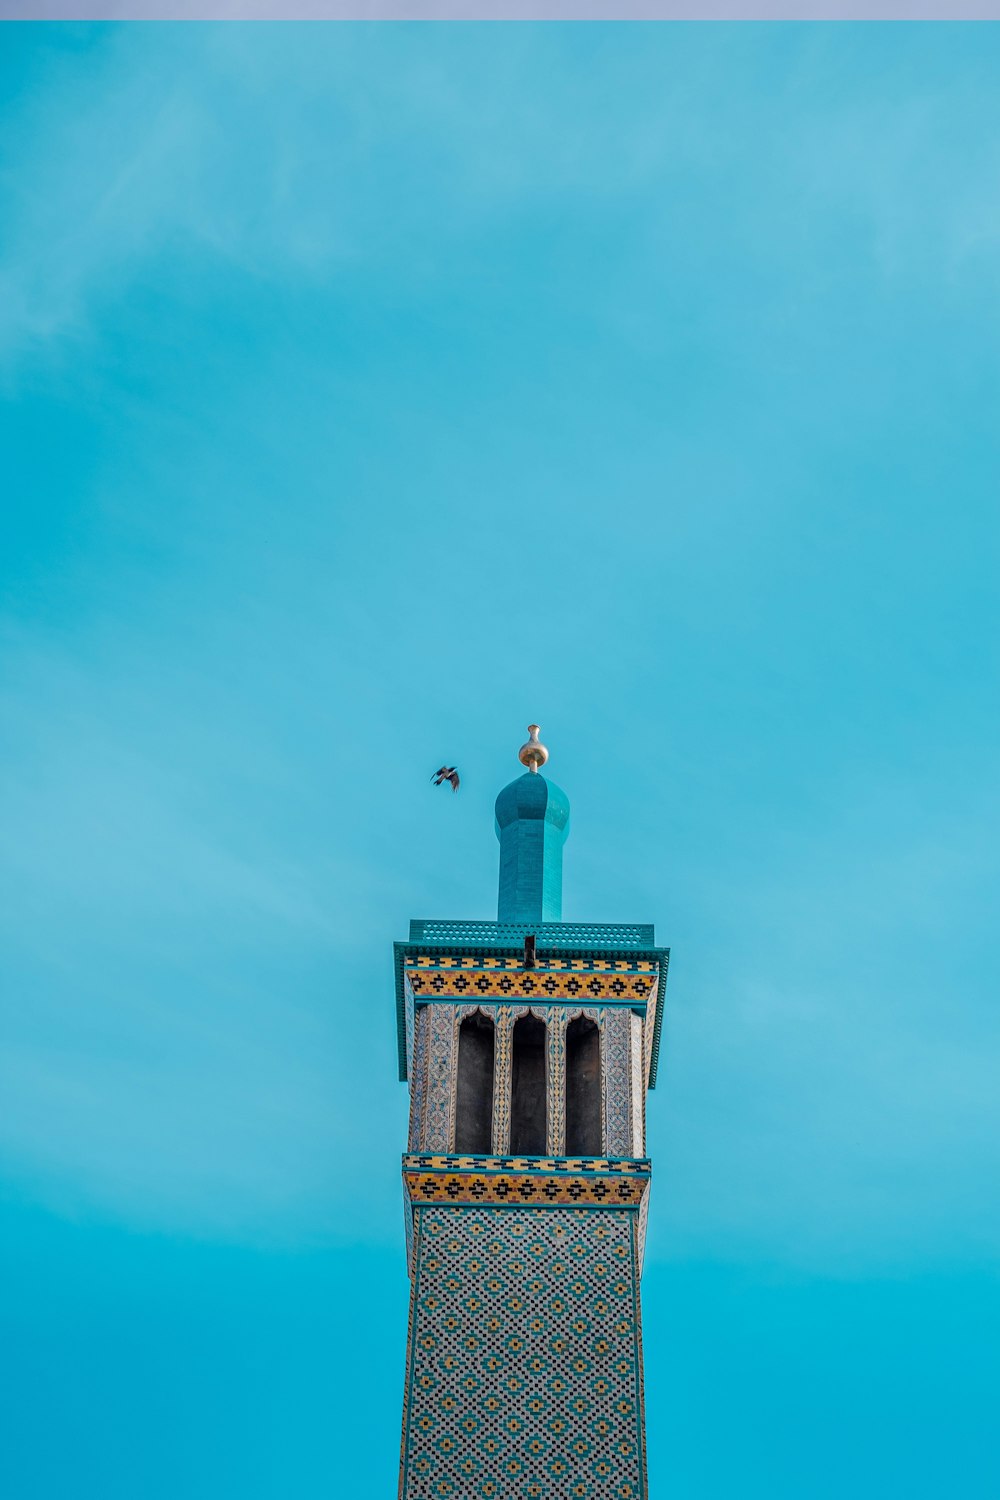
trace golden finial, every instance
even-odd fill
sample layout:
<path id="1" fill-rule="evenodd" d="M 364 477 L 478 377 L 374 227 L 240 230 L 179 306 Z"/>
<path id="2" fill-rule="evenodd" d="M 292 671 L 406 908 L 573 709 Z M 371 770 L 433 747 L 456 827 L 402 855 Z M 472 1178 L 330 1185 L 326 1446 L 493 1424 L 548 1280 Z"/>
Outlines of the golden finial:
<path id="1" fill-rule="evenodd" d="M 537 773 L 540 767 L 546 763 L 549 755 L 548 749 L 538 740 L 539 727 L 536 723 L 528 725 L 529 740 L 519 749 L 518 756 L 521 763 L 527 767 L 533 773 Z"/>

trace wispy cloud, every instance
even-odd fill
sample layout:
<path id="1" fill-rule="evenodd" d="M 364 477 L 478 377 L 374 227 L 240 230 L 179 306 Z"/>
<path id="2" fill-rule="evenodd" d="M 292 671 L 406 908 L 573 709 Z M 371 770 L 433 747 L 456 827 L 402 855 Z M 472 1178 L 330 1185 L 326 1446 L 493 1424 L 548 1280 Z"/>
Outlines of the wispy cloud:
<path id="1" fill-rule="evenodd" d="M 394 1081 L 389 943 L 412 915 L 488 914 L 495 896 L 491 798 L 512 768 L 504 736 L 547 714 L 579 813 L 567 857 L 567 901 L 583 917 L 654 917 L 675 949 L 663 1084 L 649 1107 L 658 1175 L 653 1254 L 740 1248 L 838 1266 L 856 1257 L 920 1259 L 997 1243 L 997 1217 L 978 1184 L 997 1169 L 992 958 L 983 939 L 996 882 L 991 664 L 994 275 L 990 247 L 994 92 L 988 40 L 956 60 L 952 32 L 875 33 L 862 61 L 844 33 L 503 31 L 487 47 L 466 29 L 210 29 L 102 32 L 43 45 L 42 83 L 12 104 L 1 150 L 12 209 L 1 254 L 9 409 L 18 417 L 2 677 L 6 1077 L 0 1141 L 9 1173 L 55 1204 L 206 1234 L 348 1233 L 337 1153 L 364 1142 L 369 1232 L 398 1235 L 395 1165 L 405 1103 Z M 446 753 L 470 768 L 455 805 L 430 801 L 423 765 Z M 609 766 L 623 724 L 635 752 L 616 796 Z"/>
<path id="2" fill-rule="evenodd" d="M 7 131 L 2 165 L 9 198 L 7 238 L 0 260 L 0 352 L 8 363 L 20 352 L 87 335 L 99 307 L 137 285 L 149 289 L 178 262 L 201 261 L 257 278 L 289 272 L 312 278 L 409 249 L 419 269 L 427 219 L 455 192 L 464 200 L 452 233 L 464 239 L 525 210 L 537 212 L 553 193 L 564 202 L 649 203 L 631 260 L 656 255 L 661 236 L 677 234 L 672 198 L 689 173 L 711 162 L 712 175 L 730 180 L 735 223 L 751 262 L 822 267 L 826 279 L 836 271 L 829 240 L 854 213 L 887 271 L 924 267 L 929 278 L 996 243 L 997 226 L 983 186 L 995 176 L 996 153 L 989 130 L 965 142 L 964 175 L 952 174 L 948 89 L 873 102 L 828 93 L 827 32 L 812 35 L 761 122 L 782 190 L 770 209 L 786 216 L 789 242 L 783 252 L 741 195 L 743 144 L 702 109 L 719 82 L 706 57 L 666 91 L 657 90 L 655 68 L 622 55 L 625 33 L 610 35 L 601 59 L 610 85 L 632 78 L 634 118 L 628 129 L 610 137 L 587 114 L 589 50 L 555 73 L 545 69 L 551 38 L 514 33 L 490 70 L 452 68 L 444 50 L 416 47 L 412 35 L 345 28 L 313 59 L 279 32 L 266 70 L 251 35 L 216 27 L 198 34 L 163 33 L 155 53 L 125 29 L 89 43 L 86 71 L 55 51 L 48 88 L 20 103 Z M 406 63 L 390 85 L 365 65 L 378 44 Z M 511 114 L 509 90 L 518 75 L 537 79 Z M 796 110 L 796 131 L 783 128 L 787 109 Z M 981 111 L 988 121 L 989 91 L 984 77 Z M 420 193 L 412 192 L 412 172 L 420 168 Z M 814 88 L 820 96 L 813 106 L 801 96 Z"/>

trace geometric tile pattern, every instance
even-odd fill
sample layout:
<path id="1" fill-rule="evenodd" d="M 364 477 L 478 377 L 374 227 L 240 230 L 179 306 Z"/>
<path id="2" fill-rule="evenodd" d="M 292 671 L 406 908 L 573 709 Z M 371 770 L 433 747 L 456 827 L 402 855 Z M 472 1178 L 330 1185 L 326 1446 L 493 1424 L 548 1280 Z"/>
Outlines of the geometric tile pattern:
<path id="1" fill-rule="evenodd" d="M 433 1206 L 416 1208 L 416 1240 L 400 1487 L 401 1500 L 636 1500 L 646 1496 L 635 1213 L 618 1209 L 554 1208 L 550 1210 Z"/>
<path id="2" fill-rule="evenodd" d="M 439 1156 L 408 1154 L 403 1157 L 403 1178 L 408 1198 L 413 1205 L 430 1203 L 535 1205 L 542 1208 L 560 1204 L 639 1208 L 650 1180 L 649 1161 L 621 1161 L 600 1172 L 588 1171 L 586 1161 L 562 1158 L 548 1163 L 548 1170 L 540 1170 L 537 1162 L 515 1158 Z"/>
<path id="3" fill-rule="evenodd" d="M 404 1153 L 403 1168 L 431 1171 L 447 1171 L 526 1172 L 554 1175 L 572 1174 L 593 1177 L 639 1173 L 650 1176 L 652 1163 L 647 1159 L 627 1157 L 530 1157 L 511 1155 L 450 1153 Z"/>
<path id="4" fill-rule="evenodd" d="M 655 976 L 658 966 L 655 961 L 643 959 L 610 959 L 592 956 L 585 958 L 538 957 L 534 967 L 526 971 L 522 958 L 502 955 L 490 956 L 479 955 L 471 957 L 451 954 L 419 954 L 408 957 L 406 961 L 407 968 L 416 967 L 423 970 L 505 971 L 512 974 L 525 973 L 536 975 L 551 971 L 555 972 L 628 974 L 637 973 Z"/>
<path id="5" fill-rule="evenodd" d="M 644 961 L 593 960 L 602 968 L 582 968 L 583 960 L 548 961 L 545 966 L 527 970 L 515 960 L 500 958 L 490 961 L 455 958 L 431 959 L 417 957 L 406 961 L 405 974 L 416 999 L 489 997 L 500 1000 L 524 1000 L 540 1002 L 566 1000 L 590 1003 L 597 1001 L 647 1004 L 657 987 L 657 965 Z"/>

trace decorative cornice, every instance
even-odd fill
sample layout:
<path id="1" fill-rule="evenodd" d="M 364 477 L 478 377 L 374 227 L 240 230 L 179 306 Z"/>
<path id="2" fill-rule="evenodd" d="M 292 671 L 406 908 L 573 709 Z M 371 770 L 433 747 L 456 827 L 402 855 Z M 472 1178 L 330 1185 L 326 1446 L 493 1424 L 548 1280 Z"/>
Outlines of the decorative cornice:
<path id="1" fill-rule="evenodd" d="M 538 937 L 535 974 L 547 967 L 566 965 L 566 960 L 580 960 L 590 964 L 620 962 L 633 966 L 640 962 L 656 966 L 658 981 L 651 1047 L 648 1087 L 655 1088 L 664 1008 L 664 997 L 670 949 L 652 946 L 653 928 L 651 924 L 538 924 L 532 929 L 528 924 L 410 921 L 411 941 L 394 943 L 394 957 L 399 1077 L 402 1082 L 408 1079 L 406 1027 L 406 961 L 414 958 L 469 961 L 485 969 L 504 956 L 514 965 L 523 965 L 523 939 L 534 929 Z M 478 941 L 434 942 L 424 937 L 447 930 L 485 935 Z M 543 1003 L 546 998 L 543 991 L 519 997 Z M 643 1003 L 628 998 L 623 1002 L 609 995 L 604 1003 Z M 585 934 L 592 935 L 591 942 L 582 945 L 577 940 Z M 474 999 L 477 992 L 462 992 L 463 998 Z M 649 946 L 636 940 L 649 938 Z M 589 994 L 579 997 L 590 1002 Z M 567 997 L 557 996 L 556 1003 Z"/>
<path id="2" fill-rule="evenodd" d="M 526 1000 L 541 1003 L 557 1003 L 562 1000 L 579 1003 L 646 1004 L 656 983 L 657 967 L 653 962 L 638 960 L 629 961 L 568 959 L 543 961 L 530 970 L 514 959 L 495 958 L 483 964 L 469 958 L 416 956 L 405 959 L 404 968 L 417 1001 L 451 998 L 470 1000 L 488 997 L 502 1001 Z"/>
<path id="3" fill-rule="evenodd" d="M 607 1158 L 533 1158 L 509 1156 L 420 1155 L 409 1153 L 403 1155 L 403 1177 L 405 1190 L 411 1206 L 447 1202 L 459 1205 L 497 1204 L 547 1206 L 625 1207 L 638 1210 L 650 1183 L 651 1169 L 649 1159 Z"/>
<path id="4" fill-rule="evenodd" d="M 650 1158 L 613 1157 L 549 1156 L 544 1157 L 503 1154 L 478 1155 L 463 1153 L 403 1153 L 402 1160 L 404 1170 L 492 1173 L 523 1172 L 536 1175 L 582 1174 L 595 1177 L 619 1175 L 652 1175 Z"/>

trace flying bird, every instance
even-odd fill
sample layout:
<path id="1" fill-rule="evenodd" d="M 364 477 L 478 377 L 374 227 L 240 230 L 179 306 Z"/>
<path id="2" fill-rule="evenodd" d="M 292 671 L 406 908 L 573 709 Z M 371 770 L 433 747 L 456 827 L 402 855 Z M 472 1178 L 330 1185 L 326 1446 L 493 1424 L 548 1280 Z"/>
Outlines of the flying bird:
<path id="1" fill-rule="evenodd" d="M 442 766 L 431 778 L 435 786 L 439 786 L 446 781 L 450 782 L 453 792 L 457 792 L 460 784 L 460 779 L 456 768 L 450 767 Z"/>

